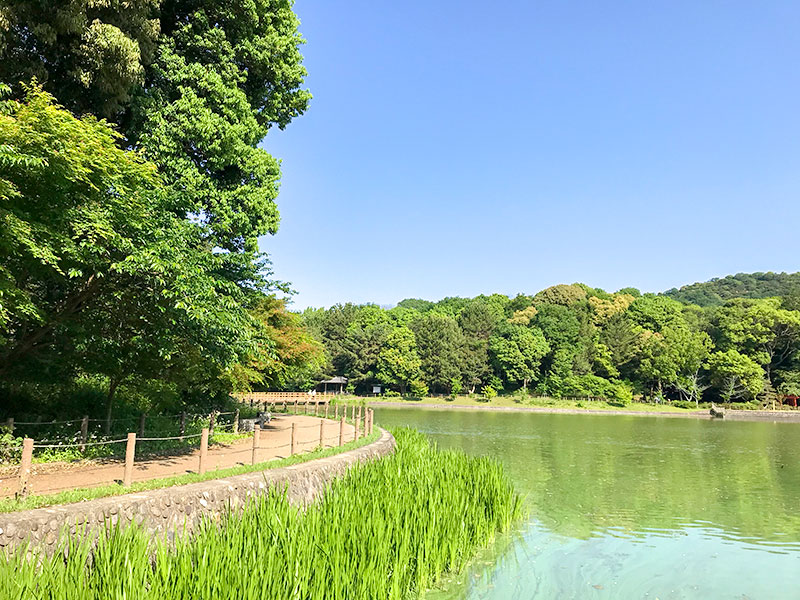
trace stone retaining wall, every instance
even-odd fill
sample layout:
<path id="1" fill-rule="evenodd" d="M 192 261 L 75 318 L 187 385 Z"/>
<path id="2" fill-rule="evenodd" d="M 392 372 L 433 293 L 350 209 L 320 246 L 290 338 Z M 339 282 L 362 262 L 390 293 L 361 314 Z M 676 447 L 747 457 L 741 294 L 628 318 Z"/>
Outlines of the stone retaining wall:
<path id="1" fill-rule="evenodd" d="M 202 482 L 104 498 L 78 503 L 11 513 L 0 514 L 0 548 L 12 548 L 26 542 L 52 549 L 63 530 L 72 534 L 84 528 L 95 532 L 107 523 L 115 524 L 136 521 L 151 533 L 173 539 L 176 533 L 190 528 L 204 516 L 216 517 L 229 507 L 240 507 L 249 499 L 265 493 L 270 487 L 288 485 L 288 495 L 291 502 L 302 504 L 311 503 L 334 477 L 341 475 L 354 464 L 379 458 L 393 452 L 396 440 L 386 431 L 381 429 L 381 437 L 371 444 L 333 456 L 284 467 Z"/>

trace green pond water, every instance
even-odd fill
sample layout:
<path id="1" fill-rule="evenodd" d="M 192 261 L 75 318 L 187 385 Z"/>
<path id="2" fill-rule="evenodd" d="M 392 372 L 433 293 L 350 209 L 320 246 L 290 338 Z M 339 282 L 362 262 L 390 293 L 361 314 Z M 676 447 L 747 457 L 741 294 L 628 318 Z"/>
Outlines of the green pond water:
<path id="1" fill-rule="evenodd" d="M 444 589 L 427 595 L 435 600 L 556 598 L 561 599 L 800 599 L 800 424 L 720 421 L 676 418 L 455 411 L 409 408 L 376 408 L 374 421 L 384 427 L 410 425 L 427 434 L 442 447 L 453 447 L 501 459 L 525 501 L 527 516 L 512 534 L 502 537 L 474 561 L 468 571 L 446 582 Z"/>

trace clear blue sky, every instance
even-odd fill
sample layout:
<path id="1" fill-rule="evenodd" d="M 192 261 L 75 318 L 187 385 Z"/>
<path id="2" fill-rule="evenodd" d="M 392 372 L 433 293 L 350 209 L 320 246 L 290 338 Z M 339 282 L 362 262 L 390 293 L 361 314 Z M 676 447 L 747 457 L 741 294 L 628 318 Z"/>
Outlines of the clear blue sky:
<path id="1" fill-rule="evenodd" d="M 611 291 L 630 285 L 651 292 L 736 272 L 800 270 L 800 34 L 800 2 L 691 2 L 566 2 L 431 0 L 297 0 L 312 102 L 308 113 L 266 139 L 263 146 L 284 161 L 279 205 L 283 221 L 278 235 L 261 239 L 261 248 L 272 256 L 277 278 L 293 283 L 295 309 L 345 302 L 393 304 L 408 296 L 435 299 L 457 295 L 533 293 L 549 285 L 579 281 Z"/>

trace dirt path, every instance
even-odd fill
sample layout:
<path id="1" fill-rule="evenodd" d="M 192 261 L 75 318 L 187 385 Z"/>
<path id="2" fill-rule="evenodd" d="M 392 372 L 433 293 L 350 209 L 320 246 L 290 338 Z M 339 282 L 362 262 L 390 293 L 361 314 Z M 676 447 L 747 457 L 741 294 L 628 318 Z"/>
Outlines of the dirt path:
<path id="1" fill-rule="evenodd" d="M 301 415 L 281 415 L 273 418 L 271 423 L 260 432 L 259 446 L 256 453 L 256 462 L 263 462 L 271 459 L 288 457 L 291 453 L 291 433 L 292 423 L 296 423 L 296 453 L 308 452 L 320 446 L 320 423 L 324 422 L 323 429 L 324 447 L 338 446 L 339 422 Z M 52 463 L 34 464 L 31 476 L 31 494 L 53 493 L 70 489 L 94 487 L 122 481 L 125 461 L 117 458 L 75 463 Z M 161 456 L 138 460 L 134 463 L 133 482 L 198 472 L 199 463 L 199 449 L 188 453 L 171 456 Z M 220 444 L 209 447 L 207 458 L 207 468 L 208 472 L 218 469 L 251 464 L 253 443 L 252 437 L 230 444 Z M 18 482 L 15 474 L 0 479 L 0 497 L 14 496 Z M 345 423 L 343 442 L 354 440 L 354 426 Z"/>

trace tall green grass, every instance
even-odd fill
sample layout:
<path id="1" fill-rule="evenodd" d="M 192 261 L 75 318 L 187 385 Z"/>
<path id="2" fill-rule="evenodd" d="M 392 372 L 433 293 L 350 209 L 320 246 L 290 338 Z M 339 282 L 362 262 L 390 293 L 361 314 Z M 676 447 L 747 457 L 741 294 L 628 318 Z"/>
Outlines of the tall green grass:
<path id="1" fill-rule="evenodd" d="M 238 599 L 247 600 L 310 599 L 399 599 L 419 596 L 445 573 L 462 569 L 478 547 L 489 542 L 496 533 L 507 530 L 520 511 L 519 499 L 499 464 L 490 459 L 470 457 L 460 452 L 436 450 L 422 435 L 406 428 L 394 432 L 399 445 L 395 455 L 351 469 L 346 476 L 336 480 L 317 503 L 304 510 L 288 503 L 284 492 L 275 490 L 247 505 L 242 512 L 227 514 L 218 522 L 206 521 L 189 537 L 182 537 L 172 547 L 161 541 L 153 542 L 138 528 L 109 529 L 93 548 L 87 541 L 64 542 L 59 552 L 49 558 L 20 551 L 0 561 L 0 598 L 93 600 L 106 599 Z"/>

